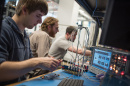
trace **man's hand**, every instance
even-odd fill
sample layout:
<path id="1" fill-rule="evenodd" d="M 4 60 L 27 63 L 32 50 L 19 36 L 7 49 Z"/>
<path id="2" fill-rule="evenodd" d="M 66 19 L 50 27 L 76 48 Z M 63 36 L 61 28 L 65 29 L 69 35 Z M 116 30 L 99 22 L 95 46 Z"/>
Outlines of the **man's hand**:
<path id="1" fill-rule="evenodd" d="M 41 57 L 39 58 L 40 60 L 40 68 L 47 69 L 45 70 L 55 71 L 53 70 L 57 69 L 58 66 L 61 65 L 61 61 L 59 60 L 57 60 L 52 57 L 43 57 L 45 58 Z"/>
<path id="2" fill-rule="evenodd" d="M 91 56 L 91 51 L 90 50 L 86 50 L 85 56 Z"/>

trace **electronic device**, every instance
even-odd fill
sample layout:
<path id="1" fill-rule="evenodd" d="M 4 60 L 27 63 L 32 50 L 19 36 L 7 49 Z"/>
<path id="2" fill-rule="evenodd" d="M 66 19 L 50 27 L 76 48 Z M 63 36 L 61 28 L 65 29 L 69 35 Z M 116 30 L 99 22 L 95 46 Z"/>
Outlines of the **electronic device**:
<path id="1" fill-rule="evenodd" d="M 110 71 L 114 76 L 114 74 L 123 77 L 121 76 L 128 75 L 130 74 L 130 52 L 119 50 L 113 50 L 112 53 L 111 61 L 109 71 L 110 69 L 109 73 Z"/>
<path id="2" fill-rule="evenodd" d="M 100 86 L 130 86 L 130 75 L 126 75 L 123 77 L 121 77 L 116 74 L 114 74 L 109 70 L 105 75 L 103 80 L 101 81 Z"/>
<path id="3" fill-rule="evenodd" d="M 96 74 L 101 74 L 101 73 L 105 74 L 109 69 L 112 73 L 113 74 L 114 74 L 122 77 L 123 75 L 130 74 L 130 52 L 116 49 L 103 47 L 94 47 L 93 49 L 92 60 L 90 65 L 88 69 L 90 71 Z"/>
<path id="4" fill-rule="evenodd" d="M 112 55 L 112 51 L 109 49 L 104 48 L 94 47 L 93 50 L 92 58 L 91 63 L 88 69 L 90 71 L 96 74 L 101 74 L 101 73 L 105 74 L 109 68 L 111 60 Z"/>
<path id="5" fill-rule="evenodd" d="M 81 69 L 77 69 L 79 68 L 75 66 L 72 66 L 62 65 L 62 70 L 63 70 L 68 73 L 75 75 L 80 75 L 78 76 L 83 75 L 81 73 Z"/>
<path id="6" fill-rule="evenodd" d="M 76 64 L 75 67 L 72 63 L 70 66 L 64 65 L 62 65 L 62 70 L 63 70 L 68 73 L 75 75 L 80 76 L 84 73 L 82 72 L 87 72 L 88 70 L 88 66 L 84 65 L 84 67 L 80 67 L 79 65 L 79 68 Z M 74 66 L 71 66 L 72 65 Z"/>
<path id="7" fill-rule="evenodd" d="M 105 15 L 104 20 L 104 22 L 102 28 L 102 32 L 99 44 L 113 47 L 122 49 L 130 51 L 130 38 L 129 40 L 130 36 L 130 27 L 129 23 L 130 19 L 130 12 L 128 11 L 130 8 L 130 0 L 108 0 L 108 2 Z"/>
<path id="8" fill-rule="evenodd" d="M 112 51 L 112 55 L 111 60 L 110 67 L 106 74 L 105 75 L 103 81 L 102 81 L 100 86 L 130 86 L 130 81 L 129 83 L 130 79 L 130 52 L 119 50 L 117 50 L 113 49 Z"/>
<path id="9" fill-rule="evenodd" d="M 93 47 L 92 49 L 93 53 L 92 56 L 92 60 L 89 68 L 88 69 L 89 71 L 94 73 L 97 74 L 97 78 L 101 76 L 103 75 L 101 74 L 105 74 L 103 76 L 103 79 L 100 85 L 101 86 L 130 86 L 130 81 L 129 83 L 130 79 L 130 52 L 121 50 L 115 48 L 101 47 Z"/>
<path id="10" fill-rule="evenodd" d="M 59 86 L 83 86 L 83 84 L 84 80 L 74 79 L 66 79 L 66 78 L 62 80 L 58 85 Z"/>

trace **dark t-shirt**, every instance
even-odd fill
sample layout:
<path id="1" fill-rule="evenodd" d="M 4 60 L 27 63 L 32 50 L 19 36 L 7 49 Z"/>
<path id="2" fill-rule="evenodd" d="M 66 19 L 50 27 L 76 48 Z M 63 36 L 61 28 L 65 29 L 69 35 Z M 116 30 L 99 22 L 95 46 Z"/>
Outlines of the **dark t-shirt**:
<path id="1" fill-rule="evenodd" d="M 21 61 L 26 60 L 30 58 L 32 58 L 32 54 L 30 48 L 30 42 L 28 37 L 25 31 L 24 32 L 24 37 L 21 33 L 18 27 L 14 21 L 13 21 L 11 17 L 9 17 L 5 18 L 2 22 L 1 32 L 0 39 L 0 64 L 5 61 Z M 25 77 L 23 76 L 21 77 L 20 77 L 14 80 L 7 82 L 4 83 L 9 84 L 10 84 L 10 82 L 12 83 L 20 81 L 25 79 Z M 3 81 L 2 84 L 4 84 Z M 1 86 L 1 81 L 0 84 Z"/>

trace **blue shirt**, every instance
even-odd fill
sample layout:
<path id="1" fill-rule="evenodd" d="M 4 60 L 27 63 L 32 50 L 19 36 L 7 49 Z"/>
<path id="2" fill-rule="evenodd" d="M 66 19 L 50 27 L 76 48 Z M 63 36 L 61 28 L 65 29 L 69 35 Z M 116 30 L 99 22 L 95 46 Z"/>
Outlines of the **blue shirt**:
<path id="1" fill-rule="evenodd" d="M 32 54 L 30 47 L 30 43 L 29 38 L 25 31 L 24 32 L 24 37 L 21 33 L 21 32 L 18 27 L 14 21 L 11 17 L 9 17 L 5 18 L 2 22 L 1 32 L 0 39 L 0 64 L 5 61 L 21 61 L 26 60 L 33 57 Z M 12 83 L 17 82 L 23 80 L 23 77 L 19 77 L 18 79 L 13 80 L 13 82 L 11 81 Z"/>

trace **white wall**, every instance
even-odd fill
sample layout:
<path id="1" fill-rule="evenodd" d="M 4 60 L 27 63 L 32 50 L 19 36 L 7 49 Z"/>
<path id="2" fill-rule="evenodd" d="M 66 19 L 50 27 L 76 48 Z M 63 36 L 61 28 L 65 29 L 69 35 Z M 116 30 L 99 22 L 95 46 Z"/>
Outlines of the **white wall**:
<path id="1" fill-rule="evenodd" d="M 58 20 L 59 18 L 59 23 L 60 25 L 64 25 L 65 26 L 66 25 L 67 26 L 71 25 L 76 26 L 78 15 L 79 6 L 75 0 L 60 0 L 59 2 L 59 6 L 57 16 Z"/>

